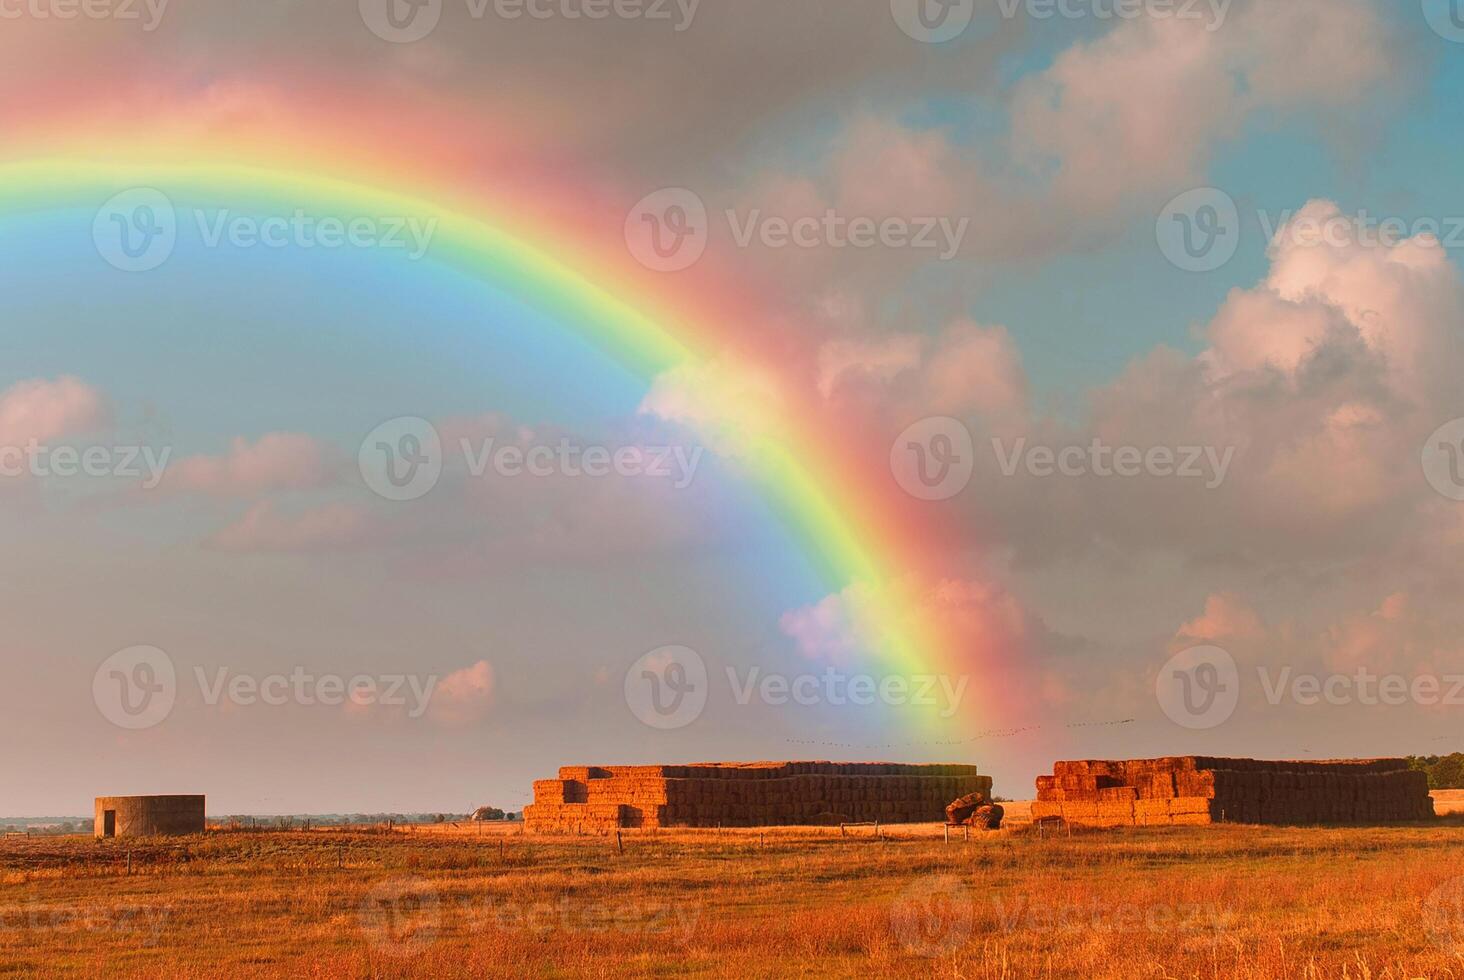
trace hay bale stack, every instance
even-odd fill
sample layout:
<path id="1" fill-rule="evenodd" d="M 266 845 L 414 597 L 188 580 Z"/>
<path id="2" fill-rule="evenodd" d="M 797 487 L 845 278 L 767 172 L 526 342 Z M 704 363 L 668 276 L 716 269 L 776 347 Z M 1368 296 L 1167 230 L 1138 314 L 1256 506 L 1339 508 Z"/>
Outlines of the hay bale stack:
<path id="1" fill-rule="evenodd" d="M 1052 775 L 1039 777 L 1032 819 L 1057 818 L 1088 826 L 1187 825 L 1232 822 L 1259 824 L 1369 823 L 1421 820 L 1434 816 L 1425 774 L 1409 769 L 1406 760 L 1269 761 L 1202 757 L 1175 757 L 1149 760 L 1058 762 Z"/>
<path id="2" fill-rule="evenodd" d="M 535 802 L 524 810 L 527 831 L 605 833 L 620 827 L 740 827 L 814 824 L 835 821 L 896 823 L 941 821 L 948 800 L 975 793 L 990 797 L 992 780 L 969 765 L 912 765 L 881 763 L 762 762 L 651 766 L 563 767 L 557 779 L 534 782 Z"/>

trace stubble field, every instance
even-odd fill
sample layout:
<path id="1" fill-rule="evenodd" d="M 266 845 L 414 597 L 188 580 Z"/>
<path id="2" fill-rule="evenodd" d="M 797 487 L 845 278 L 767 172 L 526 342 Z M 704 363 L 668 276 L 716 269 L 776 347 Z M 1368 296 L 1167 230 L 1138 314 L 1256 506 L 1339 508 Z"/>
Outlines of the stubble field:
<path id="1" fill-rule="evenodd" d="M 0 839 L 0 976 L 344 977 L 895 977 L 1464 978 L 1464 817 L 1445 817 L 1430 825 L 1381 828 L 1162 828 L 1039 836 L 1030 825 L 946 842 L 939 827 L 858 828 L 667 832 L 611 838 L 533 838 L 507 826 L 490 831 L 227 833 L 154 841 L 11 837 Z"/>

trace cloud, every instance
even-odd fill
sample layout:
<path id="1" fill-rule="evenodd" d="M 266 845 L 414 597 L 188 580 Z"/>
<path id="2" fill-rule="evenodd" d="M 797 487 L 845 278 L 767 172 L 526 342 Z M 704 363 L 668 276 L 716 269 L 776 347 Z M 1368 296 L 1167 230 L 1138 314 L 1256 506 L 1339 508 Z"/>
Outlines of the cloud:
<path id="1" fill-rule="evenodd" d="M 903 424 L 925 415 L 978 415 L 994 420 L 1025 411 L 1028 395 L 1027 384 L 1018 349 L 1003 326 L 987 327 L 963 319 L 948 325 L 935 337 L 907 334 L 835 339 L 824 344 L 819 355 L 819 390 L 826 398 L 837 401 L 862 401 L 868 405 L 881 405 Z"/>
<path id="2" fill-rule="evenodd" d="M 582 568 L 604 563 L 698 553 L 737 545 L 747 510 L 738 490 L 692 433 L 648 414 L 621 420 L 592 435 L 545 424 L 527 424 L 499 414 L 436 421 L 450 462 L 427 508 L 407 508 L 393 522 L 393 540 L 412 539 L 415 553 L 407 558 L 415 574 L 431 577 L 475 576 L 501 571 L 507 562 L 573 563 Z"/>
<path id="3" fill-rule="evenodd" d="M 61 438 L 96 431 L 108 423 L 109 415 L 104 397 L 94 388 L 74 376 L 62 376 L 54 380 L 36 379 L 21 381 L 0 392 L 0 446 L 23 447 L 31 441 L 42 444 Z"/>
<path id="4" fill-rule="evenodd" d="M 851 586 L 839 593 L 827 596 L 813 605 L 784 613 L 780 620 L 780 630 L 796 642 L 799 652 L 808 659 L 847 665 L 868 652 L 873 638 L 869 634 L 867 625 L 857 622 L 867 601 L 866 590 Z"/>
<path id="5" fill-rule="evenodd" d="M 1220 28 L 1199 18 L 1140 18 L 1124 21 L 1100 38 L 1078 43 L 1061 53 L 1047 70 L 1019 81 L 1012 102 L 1014 148 L 1036 168 L 1051 167 L 1060 198 L 1087 211 L 1100 213 L 1137 198 L 1141 200 L 1200 180 L 1216 147 L 1237 135 L 1247 120 L 1261 113 L 1332 109 L 1350 105 L 1387 88 L 1406 56 L 1384 13 L 1366 0 L 1290 0 L 1284 4 L 1238 0 Z"/>
<path id="6" fill-rule="evenodd" d="M 164 489 L 229 497 L 251 497 L 270 492 L 316 489 L 333 483 L 338 471 L 338 465 L 325 447 L 311 436 L 297 433 L 276 432 L 264 435 L 252 444 L 242 437 L 235 438 L 226 454 L 219 456 L 194 456 L 180 460 L 171 467 L 162 484 Z"/>
<path id="7" fill-rule="evenodd" d="M 1223 648 L 1245 666 L 1243 681 L 1254 689 L 1255 667 L 1265 667 L 1272 676 L 1289 666 L 1292 673 L 1355 674 L 1361 667 L 1376 675 L 1394 673 L 1410 676 L 1444 673 L 1458 663 L 1463 651 L 1455 615 L 1446 608 L 1402 590 L 1366 601 L 1360 597 L 1357 607 L 1331 611 L 1298 609 L 1272 623 L 1265 620 L 1243 599 L 1235 595 L 1209 596 L 1204 616 L 1181 626 L 1170 648 L 1177 651 L 1203 641 Z M 1262 692 L 1252 690 L 1252 700 L 1259 699 Z"/>
<path id="8" fill-rule="evenodd" d="M 294 514 L 281 513 L 272 500 L 263 500 L 252 505 L 239 519 L 218 531 L 206 540 L 205 546 L 214 550 L 250 553 L 323 553 L 355 548 L 373 541 L 378 531 L 365 507 L 346 503 L 331 503 L 309 508 Z"/>
<path id="9" fill-rule="evenodd" d="M 877 657 L 891 638 L 884 631 L 894 629 L 906 636 L 940 636 L 962 654 L 963 666 L 975 670 L 1009 658 L 1026 656 L 1039 646 L 1046 629 L 1028 614 L 1016 597 L 994 582 L 959 579 L 925 581 L 913 576 L 903 581 L 879 587 L 856 583 L 814 604 L 786 612 L 780 619 L 781 632 L 793 639 L 800 654 L 810 659 L 841 664 L 865 662 Z M 894 623 L 887 617 L 891 612 L 899 618 Z"/>
<path id="10" fill-rule="evenodd" d="M 701 362 L 687 362 L 662 373 L 655 378 L 639 409 L 642 414 L 687 427 L 707 446 L 725 456 L 745 456 L 756 451 L 759 437 L 780 421 L 786 410 L 787 399 L 773 375 L 746 362 L 724 357 Z"/>
<path id="11" fill-rule="evenodd" d="M 1135 360 L 1114 380 L 1088 391 L 1086 411 L 1068 419 L 1021 412 L 993 421 L 990 406 L 963 405 L 977 445 L 977 475 L 961 498 L 966 536 L 1005 542 L 1024 564 L 1107 552 L 1132 562 L 1139 553 L 1165 552 L 1195 562 L 1240 562 L 1251 567 L 1308 565 L 1343 560 L 1372 561 L 1438 559 L 1429 542 L 1442 532 L 1433 492 L 1419 470 L 1424 439 L 1444 423 L 1464 415 L 1456 380 L 1464 371 L 1464 352 L 1454 336 L 1464 317 L 1464 282 L 1442 249 L 1428 235 L 1393 242 L 1345 221 L 1336 203 L 1313 200 L 1279 230 L 1270 250 L 1270 270 L 1254 287 L 1233 290 L 1198 333 L 1204 346 L 1194 357 L 1162 346 Z M 1096 439 L 1109 447 L 1195 449 L 1229 463 L 1222 479 L 1193 480 L 1142 474 L 1136 478 L 1035 477 L 1021 468 L 1006 476 L 989 448 L 995 438 L 1057 449 L 1089 446 Z M 1020 371 L 1005 367 L 983 382 L 977 369 L 1003 363 L 1001 355 L 981 356 L 982 344 L 968 344 L 973 372 L 953 369 L 970 390 L 1019 392 Z M 865 395 L 909 405 L 890 372 L 845 372 Z M 1321 241 L 1298 230 L 1334 220 L 1344 232 Z M 962 390 L 930 380 L 920 391 Z"/>
<path id="12" fill-rule="evenodd" d="M 433 692 L 428 710 L 429 717 L 445 725 L 454 726 L 469 725 L 485 717 L 491 708 L 496 685 L 494 668 L 487 660 L 482 660 L 448 674 L 439 681 Z"/>
<path id="13" fill-rule="evenodd" d="M 1207 641 L 1222 641 L 1234 638 L 1247 638 L 1261 635 L 1264 629 L 1261 618 L 1244 600 L 1234 594 L 1211 595 L 1207 600 L 1204 613 L 1200 616 L 1181 625 L 1177 634 L 1186 640 Z"/>
<path id="14" fill-rule="evenodd" d="M 392 44 L 376 38 L 365 27 L 356 0 L 239 6 L 219 0 L 198 0 L 185 10 L 169 9 L 156 30 L 120 29 L 118 22 L 20 18 L 0 38 L 0 62 L 7 77 L 71 95 L 66 104 L 85 102 L 73 77 L 78 64 L 89 64 L 114 82 L 106 93 L 86 90 L 111 115 L 126 106 L 128 119 L 143 119 L 186 94 L 214 112 L 197 125 L 237 126 L 263 114 L 311 116 L 311 99 L 300 100 L 324 71 L 351 78 L 359 100 L 337 100 L 341 115 L 379 131 L 383 117 L 414 148 L 452 117 L 458 138 L 482 164 L 592 167 L 665 184 L 674 173 L 719 161 L 730 135 L 753 133 L 808 113 L 831 91 L 888 100 L 910 97 L 932 85 L 973 92 L 995 83 L 997 57 L 1021 35 L 1020 25 L 1003 21 L 995 35 L 962 45 L 962 57 L 932 57 L 930 46 L 914 42 L 895 25 L 887 3 L 840 5 L 763 0 L 698 4 L 692 23 L 677 31 L 679 18 L 499 17 L 496 4 L 445 3 L 437 30 L 416 44 Z M 22 98 L 0 95 L 0 115 L 32 111 Z M 542 83 L 548 65 L 553 65 L 554 85 Z M 675 4 L 641 6 L 675 13 Z M 440 113 L 422 108 L 430 100 L 443 108 Z M 248 80 L 269 77 L 270 86 Z"/>

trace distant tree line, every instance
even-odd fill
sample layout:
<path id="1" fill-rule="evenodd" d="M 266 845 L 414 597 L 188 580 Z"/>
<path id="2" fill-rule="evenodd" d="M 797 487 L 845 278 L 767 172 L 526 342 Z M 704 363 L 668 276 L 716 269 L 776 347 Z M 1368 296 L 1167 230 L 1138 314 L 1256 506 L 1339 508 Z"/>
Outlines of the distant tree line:
<path id="1" fill-rule="evenodd" d="M 1408 760 L 1412 769 L 1424 771 L 1427 775 L 1430 789 L 1464 789 L 1464 753 L 1454 753 L 1444 756 L 1409 756 Z"/>

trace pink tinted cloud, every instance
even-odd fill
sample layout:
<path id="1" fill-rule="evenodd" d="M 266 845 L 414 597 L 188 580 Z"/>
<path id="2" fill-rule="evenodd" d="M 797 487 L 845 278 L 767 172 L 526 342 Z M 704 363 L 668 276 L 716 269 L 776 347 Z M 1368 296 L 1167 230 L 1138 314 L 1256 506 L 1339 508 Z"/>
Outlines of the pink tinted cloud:
<path id="1" fill-rule="evenodd" d="M 272 501 L 265 500 L 252 505 L 241 518 L 212 535 L 205 543 L 206 547 L 219 551 L 282 553 L 313 553 L 339 551 L 363 545 L 371 539 L 373 529 L 367 509 L 358 505 L 343 503 L 330 503 L 292 514 L 281 513 Z"/>
<path id="2" fill-rule="evenodd" d="M 1254 638 L 1263 634 L 1265 626 L 1258 614 L 1240 597 L 1230 594 L 1216 594 L 1208 597 L 1203 614 L 1183 624 L 1178 631 L 1178 637 L 1182 640 L 1222 641 L 1233 638 Z"/>
<path id="3" fill-rule="evenodd" d="M 487 660 L 482 660 L 453 672 L 442 678 L 433 691 L 428 712 L 431 718 L 446 725 L 457 726 L 470 724 L 486 716 L 491 707 L 496 684 L 494 668 Z"/>
<path id="4" fill-rule="evenodd" d="M 1020 156 L 1054 165 L 1062 197 L 1086 210 L 1101 211 L 1128 199 L 1200 180 L 1216 147 L 1240 132 L 1248 119 L 1261 113 L 1335 109 L 1355 103 L 1386 87 L 1401 66 L 1403 51 L 1379 8 L 1366 0 L 1236 0 L 1222 25 L 1205 18 L 1140 18 L 1126 21 L 1098 38 L 1073 45 L 1060 54 L 1049 69 L 1020 81 L 1013 100 L 1013 140 Z"/>
<path id="5" fill-rule="evenodd" d="M 235 438 L 226 454 L 219 456 L 194 456 L 181 460 L 172 467 L 162 485 L 174 490 L 222 496 L 250 497 L 269 492 L 312 489 L 330 484 L 336 476 L 337 467 L 325 448 L 311 436 L 298 433 L 275 432 L 264 435 L 252 444 L 242 437 Z"/>
<path id="6" fill-rule="evenodd" d="M 94 388 L 73 376 L 63 376 L 54 380 L 36 379 L 18 382 L 0 393 L 0 445 L 21 446 L 32 440 L 40 443 L 99 429 L 108 422 L 108 414 L 104 397 Z"/>
<path id="7" fill-rule="evenodd" d="M 925 415 L 979 416 L 989 421 L 1011 419 L 1025 414 L 1029 389 L 1019 350 L 1004 327 L 984 326 L 963 318 L 950 324 L 934 337 L 912 334 L 842 338 L 826 342 L 819 353 L 819 389 L 825 398 L 838 401 L 841 408 L 851 408 L 850 399 L 877 414 L 897 419 L 902 425 Z"/>
<path id="8" fill-rule="evenodd" d="M 996 656 L 1008 657 L 1032 650 L 1041 628 L 1012 593 L 993 581 L 949 578 L 923 583 L 912 577 L 894 587 L 903 598 L 891 604 L 913 617 L 913 622 L 894 625 L 877 617 L 876 595 L 870 586 L 852 585 L 809 606 L 788 611 L 779 619 L 782 632 L 794 640 L 801 654 L 810 659 L 840 663 L 866 661 L 887 639 L 877 631 L 892 627 L 913 630 L 933 627 L 940 635 L 957 637 L 957 646 L 975 667 Z"/>

